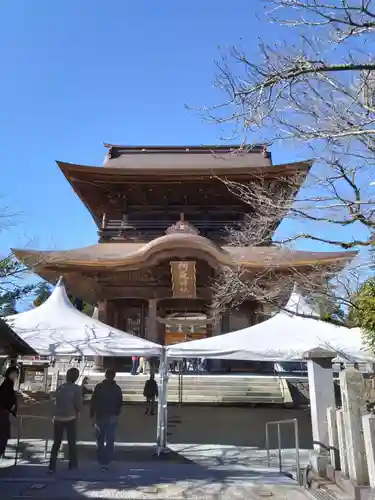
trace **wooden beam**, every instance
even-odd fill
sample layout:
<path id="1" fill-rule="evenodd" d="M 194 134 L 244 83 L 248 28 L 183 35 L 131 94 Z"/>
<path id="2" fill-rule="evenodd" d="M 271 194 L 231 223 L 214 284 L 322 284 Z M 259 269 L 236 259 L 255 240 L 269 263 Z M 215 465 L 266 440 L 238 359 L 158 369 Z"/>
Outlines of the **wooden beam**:
<path id="1" fill-rule="evenodd" d="M 151 299 L 153 298 L 162 299 L 173 299 L 172 289 L 168 287 L 145 287 L 143 288 L 139 287 L 107 286 L 103 288 L 103 295 L 109 300 L 117 298 Z M 197 298 L 201 298 L 207 300 L 211 300 L 212 296 L 212 291 L 208 288 L 197 288 Z"/>

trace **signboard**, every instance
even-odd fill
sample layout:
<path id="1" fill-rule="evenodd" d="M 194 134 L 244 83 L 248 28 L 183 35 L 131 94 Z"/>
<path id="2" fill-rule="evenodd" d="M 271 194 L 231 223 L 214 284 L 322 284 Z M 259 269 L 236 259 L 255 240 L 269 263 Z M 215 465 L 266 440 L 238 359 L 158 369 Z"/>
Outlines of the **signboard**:
<path id="1" fill-rule="evenodd" d="M 171 345 L 183 342 L 195 340 L 199 340 L 207 337 L 207 336 L 206 332 L 192 333 L 177 332 L 179 331 L 175 332 L 166 332 L 165 335 L 165 345 Z"/>
<path id="2" fill-rule="evenodd" d="M 42 391 L 46 389 L 46 369 L 42 366 L 26 366 L 24 369 L 24 379 L 22 385 L 23 389 L 27 390 L 38 391 Z"/>
<path id="3" fill-rule="evenodd" d="M 170 261 L 171 269 L 173 292 L 173 296 L 176 298 L 196 298 L 196 261 Z"/>

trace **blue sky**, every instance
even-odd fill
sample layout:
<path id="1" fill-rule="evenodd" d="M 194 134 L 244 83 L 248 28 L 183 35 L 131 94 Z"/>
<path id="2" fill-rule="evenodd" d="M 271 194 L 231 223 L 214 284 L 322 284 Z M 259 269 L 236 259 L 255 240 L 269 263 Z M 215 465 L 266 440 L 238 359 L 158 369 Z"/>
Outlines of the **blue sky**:
<path id="1" fill-rule="evenodd" d="M 10 246 L 49 249 L 80 247 L 97 242 L 96 229 L 90 217 L 56 166 L 55 160 L 101 166 L 105 153 L 103 142 L 126 144 L 217 144 L 220 131 L 217 127 L 203 122 L 196 114 L 186 110 L 184 105 L 199 106 L 220 102 L 222 96 L 213 87 L 215 68 L 213 61 L 221 56 L 218 45 L 224 48 L 239 43 L 250 53 L 257 50 L 258 37 L 271 41 L 281 36 L 277 28 L 257 19 L 262 3 L 258 0 L 192 0 L 188 2 L 139 0 L 8 0 L 0 4 L 0 52 L 2 71 L 0 83 L 0 123 L 2 135 L 0 143 L 1 175 L 0 196 L 2 205 L 9 205 L 9 211 L 21 213 L 11 228 L 0 234 L 0 251 L 5 252 Z M 275 162 L 299 160 L 302 152 L 279 147 L 273 151 Z"/>

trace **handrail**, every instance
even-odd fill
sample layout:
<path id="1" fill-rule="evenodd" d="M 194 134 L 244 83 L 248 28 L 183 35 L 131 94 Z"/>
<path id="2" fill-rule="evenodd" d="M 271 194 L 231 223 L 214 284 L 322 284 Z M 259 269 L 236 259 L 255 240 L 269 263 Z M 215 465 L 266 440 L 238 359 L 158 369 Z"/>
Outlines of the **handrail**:
<path id="1" fill-rule="evenodd" d="M 86 377 L 85 372 L 88 367 L 88 363 L 89 362 L 85 361 L 82 370 L 81 368 L 80 374 L 76 383 L 77 385 L 82 386 L 84 378 Z"/>
<path id="2" fill-rule="evenodd" d="M 266 433 L 266 447 L 268 467 L 270 467 L 270 453 L 269 426 L 274 425 L 278 426 L 277 427 L 278 450 L 279 470 L 281 474 L 282 470 L 281 435 L 280 430 L 281 425 L 289 424 L 293 424 L 294 429 L 295 441 L 296 465 L 296 478 L 299 483 L 300 481 L 300 460 L 299 439 L 299 435 L 298 420 L 295 418 L 289 419 L 267 422 L 265 427 Z"/>
<path id="3" fill-rule="evenodd" d="M 21 415 L 17 415 L 16 419 L 18 424 L 17 427 L 17 433 L 16 448 L 14 462 L 14 466 L 16 466 L 18 461 L 18 455 L 20 439 L 23 426 L 23 422 L 25 418 L 45 420 L 52 421 L 51 417 L 42 416 L 27 414 L 23 414 Z M 48 457 L 47 456 L 49 438 L 48 437 L 45 439 L 44 452 L 44 458 Z"/>

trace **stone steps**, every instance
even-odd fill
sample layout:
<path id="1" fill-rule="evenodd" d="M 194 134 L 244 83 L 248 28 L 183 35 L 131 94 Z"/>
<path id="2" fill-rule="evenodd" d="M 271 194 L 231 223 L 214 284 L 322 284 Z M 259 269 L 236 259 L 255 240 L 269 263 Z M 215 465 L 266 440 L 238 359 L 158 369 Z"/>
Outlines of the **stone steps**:
<path id="1" fill-rule="evenodd" d="M 278 395 L 258 396 L 243 396 L 235 397 L 237 396 L 209 395 L 205 395 L 201 396 L 194 394 L 190 396 L 183 395 L 181 403 L 192 403 L 209 404 L 267 404 L 265 403 L 274 404 L 284 404 L 284 398 Z M 145 397 L 137 395 L 129 395 L 123 394 L 123 401 L 128 402 L 143 402 Z M 180 401 L 179 396 L 175 395 L 176 396 L 168 396 L 168 403 L 179 403 Z"/>
<path id="2" fill-rule="evenodd" d="M 172 403 L 180 402 L 187 403 L 214 404 L 282 404 L 286 402 L 279 378 L 271 376 L 266 377 L 230 375 L 226 376 L 204 375 L 187 375 L 182 378 L 182 401 L 180 401 L 179 378 L 173 375 L 168 378 L 168 401 Z M 148 377 L 142 375 L 134 376 L 118 374 L 116 380 L 123 391 L 123 400 L 129 402 L 144 402 L 143 387 Z M 98 373 L 88 375 L 88 387 L 92 388 L 103 379 L 103 375 Z"/>

